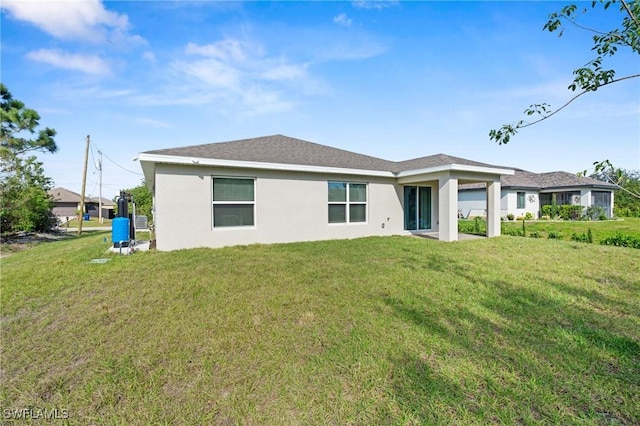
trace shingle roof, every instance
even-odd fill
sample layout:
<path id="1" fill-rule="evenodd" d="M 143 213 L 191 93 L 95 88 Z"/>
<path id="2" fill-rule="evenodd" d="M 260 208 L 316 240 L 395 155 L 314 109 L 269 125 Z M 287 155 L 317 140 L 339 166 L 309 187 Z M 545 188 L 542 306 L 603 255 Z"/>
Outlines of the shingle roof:
<path id="1" fill-rule="evenodd" d="M 164 155 L 255 162 L 306 165 L 383 171 L 391 170 L 392 162 L 378 158 L 280 135 L 269 136 L 240 140 L 149 151 L 145 152 L 149 154 Z"/>
<path id="2" fill-rule="evenodd" d="M 76 193 L 65 188 L 59 187 L 54 188 L 48 191 L 49 195 L 53 198 L 54 201 L 63 202 L 80 202 L 80 194 Z"/>
<path id="3" fill-rule="evenodd" d="M 616 188 L 616 186 L 612 184 L 588 177 L 580 177 L 575 174 L 562 171 L 558 171 L 554 172 L 541 173 L 538 180 L 542 183 L 543 187 L 567 187 L 587 185 L 591 186 Z"/>
<path id="4" fill-rule="evenodd" d="M 57 187 L 48 191 L 49 195 L 53 198 L 54 201 L 62 202 L 66 202 L 79 203 L 81 198 L 80 194 L 61 187 Z M 115 206 L 115 204 L 112 200 L 102 197 L 102 204 L 106 207 L 111 206 Z M 85 202 L 90 203 L 99 203 L 100 197 L 85 197 Z"/>
<path id="5" fill-rule="evenodd" d="M 437 154 L 433 155 L 394 163 L 396 166 L 396 171 L 415 170 L 425 168 L 435 167 L 448 164 L 453 164 L 473 166 L 495 168 L 505 168 L 503 167 L 474 161 L 458 157 L 451 156 L 444 154 Z"/>
<path id="6" fill-rule="evenodd" d="M 397 172 L 453 164 L 487 167 L 498 167 L 490 165 L 456 157 L 440 154 L 398 162 L 386 160 L 281 135 L 272 135 L 263 137 L 174 148 L 148 151 L 144 154 L 148 154 L 215 159 L 314 166 Z"/>

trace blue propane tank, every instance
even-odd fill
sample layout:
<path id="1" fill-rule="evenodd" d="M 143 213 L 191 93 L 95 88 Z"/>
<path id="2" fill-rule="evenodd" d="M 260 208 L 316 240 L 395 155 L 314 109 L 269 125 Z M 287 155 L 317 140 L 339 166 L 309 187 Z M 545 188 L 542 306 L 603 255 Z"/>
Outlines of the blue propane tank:
<path id="1" fill-rule="evenodd" d="M 112 241 L 115 248 L 124 247 L 129 247 L 130 236 L 129 231 L 130 225 L 130 221 L 128 217 L 115 217 L 112 222 Z"/>

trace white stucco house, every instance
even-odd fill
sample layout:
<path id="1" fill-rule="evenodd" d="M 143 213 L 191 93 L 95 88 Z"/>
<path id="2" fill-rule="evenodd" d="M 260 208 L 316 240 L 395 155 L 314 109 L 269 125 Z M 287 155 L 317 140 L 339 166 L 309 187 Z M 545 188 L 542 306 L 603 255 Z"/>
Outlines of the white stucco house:
<path id="1" fill-rule="evenodd" d="M 513 174 L 514 170 L 440 154 L 398 162 L 373 157 L 280 135 L 248 139 L 142 152 L 138 156 L 147 184 L 154 194 L 154 219 L 157 249 L 162 251 L 188 248 L 321 240 L 431 232 L 443 241 L 457 241 L 458 189 L 461 184 L 482 183 L 488 220 L 487 237 L 500 236 L 501 192 L 500 176 Z"/>
<path id="2" fill-rule="evenodd" d="M 552 204 L 554 198 L 557 205 L 583 205 L 583 211 L 592 206 L 602 207 L 607 217 L 613 217 L 614 197 L 614 185 L 588 177 L 580 177 L 575 174 L 561 171 L 542 173 L 535 173 L 519 169 L 514 169 L 515 173 L 511 175 L 502 175 L 501 180 L 501 195 L 500 205 L 502 218 L 512 213 L 515 217 L 524 217 L 528 212 L 535 218 L 539 218 L 542 206 Z M 482 183 L 460 185 L 458 199 L 460 212 L 463 217 L 485 216 L 486 191 Z"/>

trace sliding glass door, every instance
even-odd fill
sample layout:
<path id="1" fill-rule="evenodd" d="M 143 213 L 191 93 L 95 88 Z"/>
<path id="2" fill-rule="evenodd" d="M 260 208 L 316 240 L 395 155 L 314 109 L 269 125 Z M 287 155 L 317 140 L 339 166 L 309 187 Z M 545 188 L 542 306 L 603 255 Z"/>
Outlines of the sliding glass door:
<path id="1" fill-rule="evenodd" d="M 404 224 L 405 230 L 427 230 L 431 229 L 431 218 L 432 214 L 431 207 L 431 188 L 419 186 L 404 186 Z"/>

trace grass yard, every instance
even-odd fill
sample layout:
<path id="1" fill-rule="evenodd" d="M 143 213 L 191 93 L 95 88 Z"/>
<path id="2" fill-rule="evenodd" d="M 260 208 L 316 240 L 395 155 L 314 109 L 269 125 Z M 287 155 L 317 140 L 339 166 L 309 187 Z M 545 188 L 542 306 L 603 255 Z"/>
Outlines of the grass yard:
<path id="1" fill-rule="evenodd" d="M 640 257 L 637 250 L 556 240 L 507 237 L 450 243 L 411 237 L 364 238 L 355 240 L 142 253 L 120 257 L 106 254 L 105 232 L 40 245 L 1 259 L 2 359 L 0 401 L 5 421 L 13 409 L 66 410 L 68 424 L 416 424 L 525 424 L 636 425 L 640 423 Z M 109 258 L 107 263 L 88 263 L 96 258 Z"/>
<path id="2" fill-rule="evenodd" d="M 570 240 L 573 233 L 580 234 L 586 234 L 590 228 L 593 235 L 594 243 L 598 244 L 603 240 L 614 235 L 618 232 L 640 238 L 640 218 L 623 218 L 619 220 L 595 221 L 548 221 L 542 220 L 526 221 L 526 229 L 528 237 L 535 232 L 541 238 L 548 238 L 550 232 L 559 233 L 559 239 Z M 486 234 L 486 223 L 483 219 L 479 221 L 479 226 L 480 232 L 475 232 L 475 224 L 473 220 L 459 220 L 459 228 L 461 232 Z M 502 234 L 507 234 L 511 231 L 522 231 L 522 221 L 502 221 L 501 226 Z"/>
<path id="3" fill-rule="evenodd" d="M 619 220 L 607 221 L 547 221 L 539 220 L 526 222 L 527 233 L 538 232 L 542 238 L 546 238 L 550 231 L 560 232 L 562 239 L 569 239 L 573 233 L 582 234 L 586 234 L 590 228 L 594 239 L 594 243 L 598 243 L 608 237 L 612 237 L 618 232 L 634 236 L 640 238 L 640 218 L 623 218 Z M 510 229 L 522 230 L 522 221 L 514 222 L 502 222 L 502 229 Z"/>
<path id="4" fill-rule="evenodd" d="M 99 218 L 95 217 L 91 217 L 90 220 L 82 220 L 82 227 L 98 227 L 111 228 L 112 224 L 112 219 L 103 218 L 103 223 L 100 223 Z M 72 219 L 59 227 L 64 228 L 77 228 L 79 225 L 79 221 L 76 219 Z"/>

